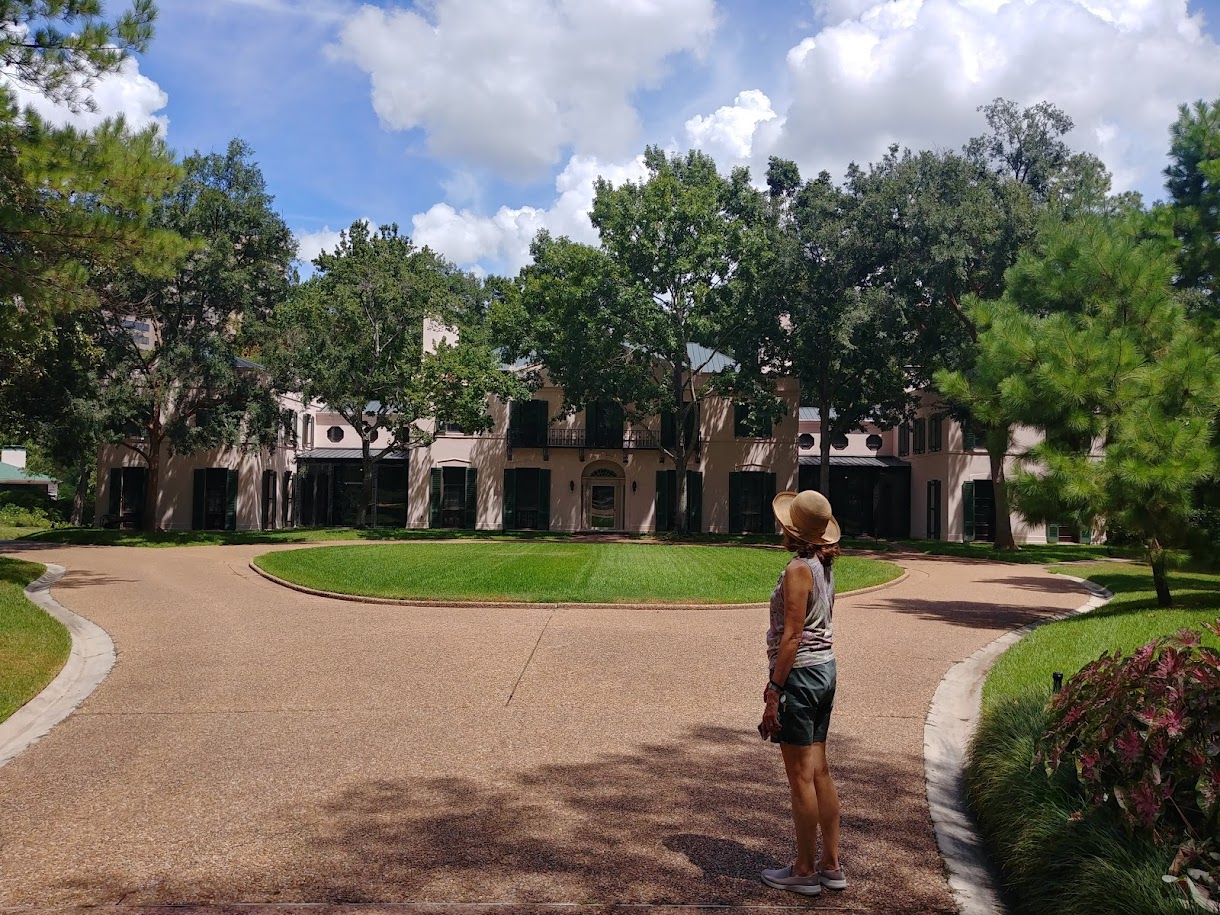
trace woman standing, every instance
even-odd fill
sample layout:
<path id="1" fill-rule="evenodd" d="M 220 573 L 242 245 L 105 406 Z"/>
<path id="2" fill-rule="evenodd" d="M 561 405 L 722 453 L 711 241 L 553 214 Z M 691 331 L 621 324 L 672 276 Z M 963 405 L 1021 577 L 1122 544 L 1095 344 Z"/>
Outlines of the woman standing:
<path id="1" fill-rule="evenodd" d="M 833 561 L 839 554 L 840 529 L 826 497 L 815 491 L 779 493 L 773 501 L 774 512 L 784 531 L 783 547 L 796 554 L 783 571 L 770 599 L 770 624 L 767 635 L 770 676 L 764 692 L 764 711 L 759 733 L 780 746 L 789 785 L 796 838 L 796 859 L 789 867 L 762 871 L 762 880 L 769 886 L 806 895 L 817 895 L 824 888 L 842 890 L 848 885 L 839 862 L 839 802 L 836 788 L 829 771 L 825 746 L 836 687 L 836 666 L 833 652 L 832 621 L 834 598 Z M 819 830 L 823 849 L 818 857 Z"/>

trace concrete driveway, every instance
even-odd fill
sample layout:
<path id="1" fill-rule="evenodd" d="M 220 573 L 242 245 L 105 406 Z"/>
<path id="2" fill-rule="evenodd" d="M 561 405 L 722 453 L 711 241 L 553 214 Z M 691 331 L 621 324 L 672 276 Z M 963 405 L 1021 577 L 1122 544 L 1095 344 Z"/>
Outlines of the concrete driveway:
<path id="1" fill-rule="evenodd" d="M 303 595 L 264 581 L 246 566 L 266 546 L 172 548 L 30 548 L 9 555 L 65 565 L 70 571 L 54 590 L 59 602 L 105 628 L 114 639 L 119 663 L 97 691 L 50 735 L 0 770 L 0 908 L 24 910 L 44 907 L 372 903 L 430 911 L 628 904 L 810 907 L 852 912 L 933 913 L 953 911 L 923 793 L 922 729 L 931 697 L 945 670 L 1008 628 L 1083 603 L 1079 586 L 1035 568 L 946 559 L 902 559 L 911 577 L 893 588 L 839 600 L 836 616 L 840 685 L 829 750 L 843 800 L 843 859 L 852 887 L 808 901 L 761 886 L 757 871 L 790 860 L 791 828 L 779 751 L 755 735 L 765 677 L 764 610 L 418 608 L 355 603 Z M 478 544 L 454 544 L 457 557 Z"/>

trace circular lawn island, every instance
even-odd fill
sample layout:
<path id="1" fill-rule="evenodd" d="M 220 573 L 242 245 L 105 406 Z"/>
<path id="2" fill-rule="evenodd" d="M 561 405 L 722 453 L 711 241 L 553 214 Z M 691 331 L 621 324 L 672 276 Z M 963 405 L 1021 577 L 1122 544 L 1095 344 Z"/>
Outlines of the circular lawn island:
<path id="1" fill-rule="evenodd" d="M 306 548 L 263 554 L 254 563 L 267 574 L 304 587 L 343 594 L 386 599 L 549 603 L 698 604 L 765 603 L 790 555 L 773 549 L 668 544 L 467 541 L 461 542 L 423 542 Z M 846 555 L 834 563 L 837 593 L 885 583 L 901 576 L 901 569 L 892 563 Z"/>

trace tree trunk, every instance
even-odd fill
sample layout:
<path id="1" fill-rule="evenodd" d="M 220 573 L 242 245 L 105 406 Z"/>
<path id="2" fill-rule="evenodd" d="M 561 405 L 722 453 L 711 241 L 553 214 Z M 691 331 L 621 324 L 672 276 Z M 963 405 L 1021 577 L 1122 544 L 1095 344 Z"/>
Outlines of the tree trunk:
<path id="1" fill-rule="evenodd" d="M 70 521 L 73 526 L 81 527 L 83 523 L 83 515 L 85 496 L 91 481 L 96 458 L 92 460 L 86 459 L 81 462 L 77 487 L 73 497 L 71 509 Z"/>
<path id="2" fill-rule="evenodd" d="M 373 499 L 373 477 L 374 463 L 371 453 L 370 443 L 366 437 L 362 435 L 362 493 L 361 500 L 357 508 L 356 527 L 362 529 L 367 526 L 367 510 Z"/>
<path id="3" fill-rule="evenodd" d="M 150 430 L 146 455 L 147 467 L 146 487 L 142 521 L 141 527 L 145 532 L 152 533 L 157 530 L 157 511 L 159 491 L 159 481 L 161 450 L 163 440 L 158 429 L 156 432 Z"/>
<path id="4" fill-rule="evenodd" d="M 1173 601 L 1169 586 L 1167 575 L 1167 552 L 1159 543 L 1158 539 L 1153 537 L 1148 544 L 1148 552 L 1157 598 L 1157 604 L 1161 607 L 1173 607 Z"/>
<path id="5" fill-rule="evenodd" d="M 998 550 L 1016 550 L 1017 548 L 1012 530 L 1010 508 L 1008 495 L 1005 463 L 1011 434 L 1010 427 L 1006 426 L 999 430 L 988 430 L 987 441 L 995 511 L 995 525 L 993 535 L 993 549 Z"/>
<path id="6" fill-rule="evenodd" d="M 829 379 L 823 376 L 818 404 L 819 414 L 819 448 L 820 460 L 818 490 L 829 500 L 831 496 L 830 454 L 832 436 L 830 414 L 831 407 L 829 391 Z"/>
<path id="7" fill-rule="evenodd" d="M 672 372 L 672 382 L 675 401 L 678 406 L 675 412 L 674 447 L 675 479 L 677 502 L 674 530 L 677 536 L 685 538 L 689 532 L 687 512 L 688 502 L 688 492 L 686 477 L 686 471 L 689 461 L 690 444 L 687 440 L 686 433 L 687 418 L 691 410 L 695 409 L 693 401 L 688 405 L 684 399 L 684 388 L 685 374 L 681 365 L 675 365 Z"/>

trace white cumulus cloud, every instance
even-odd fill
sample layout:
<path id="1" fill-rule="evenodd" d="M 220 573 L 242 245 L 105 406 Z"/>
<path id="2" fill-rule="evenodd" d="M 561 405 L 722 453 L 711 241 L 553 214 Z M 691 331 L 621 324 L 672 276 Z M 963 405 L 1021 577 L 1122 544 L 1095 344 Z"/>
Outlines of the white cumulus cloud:
<path id="1" fill-rule="evenodd" d="M 556 179 L 556 198 L 548 208 L 503 206 L 492 216 L 484 216 L 467 209 L 458 210 L 446 203 L 439 203 L 413 218 L 412 240 L 419 245 L 427 245 L 462 266 L 476 266 L 513 275 L 530 260 L 528 248 L 539 230 L 545 228 L 555 235 L 593 244 L 599 239 L 587 215 L 593 202 L 595 180 L 600 176 L 615 185 L 644 179 L 648 174 L 642 156 L 620 163 L 606 163 L 590 156 L 573 156 Z"/>
<path id="2" fill-rule="evenodd" d="M 637 145 L 638 117 L 631 98 L 636 91 L 660 85 L 673 54 L 702 52 L 716 29 L 715 0 L 436 0 L 410 8 L 363 7 L 345 23 L 332 55 L 355 64 L 370 75 L 373 107 L 386 128 L 393 130 L 423 129 L 433 156 L 458 160 L 516 180 L 534 177 L 562 160 L 566 150 L 611 160 L 620 158 Z"/>
<path id="3" fill-rule="evenodd" d="M 771 151 L 798 161 L 808 174 L 824 167 L 839 175 L 850 160 L 866 163 L 879 157 L 891 141 L 915 148 L 955 148 L 987 128 L 977 108 L 1002 95 L 1025 106 L 1048 99 L 1072 116 L 1077 127 L 1068 140 L 1076 148 L 1097 153 L 1115 174 L 1115 188 L 1159 193 L 1170 125 L 1180 102 L 1220 96 L 1220 50 L 1184 0 L 834 0 L 816 0 L 821 29 L 797 43 L 787 54 L 790 101 Z"/>
<path id="4" fill-rule="evenodd" d="M 37 92 L 6 75 L 5 80 L 21 107 L 31 107 L 48 122 L 61 126 L 71 125 L 84 130 L 93 129 L 104 120 L 122 115 L 132 129 L 140 130 L 154 124 L 163 135 L 168 127 L 168 117 L 156 114 L 167 106 L 169 98 L 156 82 L 140 73 L 138 61 L 130 57 L 114 72 L 98 78 L 90 93 L 94 99 L 96 111 L 73 111 L 65 105 L 55 104 Z"/>
<path id="5" fill-rule="evenodd" d="M 341 230 L 333 230 L 327 225 L 321 229 L 309 231 L 299 231 L 294 233 L 298 244 L 297 260 L 303 264 L 308 264 L 322 252 L 330 253 L 334 252 L 340 240 Z M 370 226 L 370 221 L 366 218 L 359 220 Z M 346 225 L 342 231 L 346 231 Z"/>
<path id="6" fill-rule="evenodd" d="M 726 170 L 736 165 L 749 164 L 753 154 L 755 136 L 761 125 L 774 120 L 777 116 L 767 95 L 755 88 L 738 93 L 732 106 L 725 106 L 706 116 L 695 115 L 685 123 L 685 130 L 691 146 L 705 151 L 715 159 L 721 170 Z"/>

